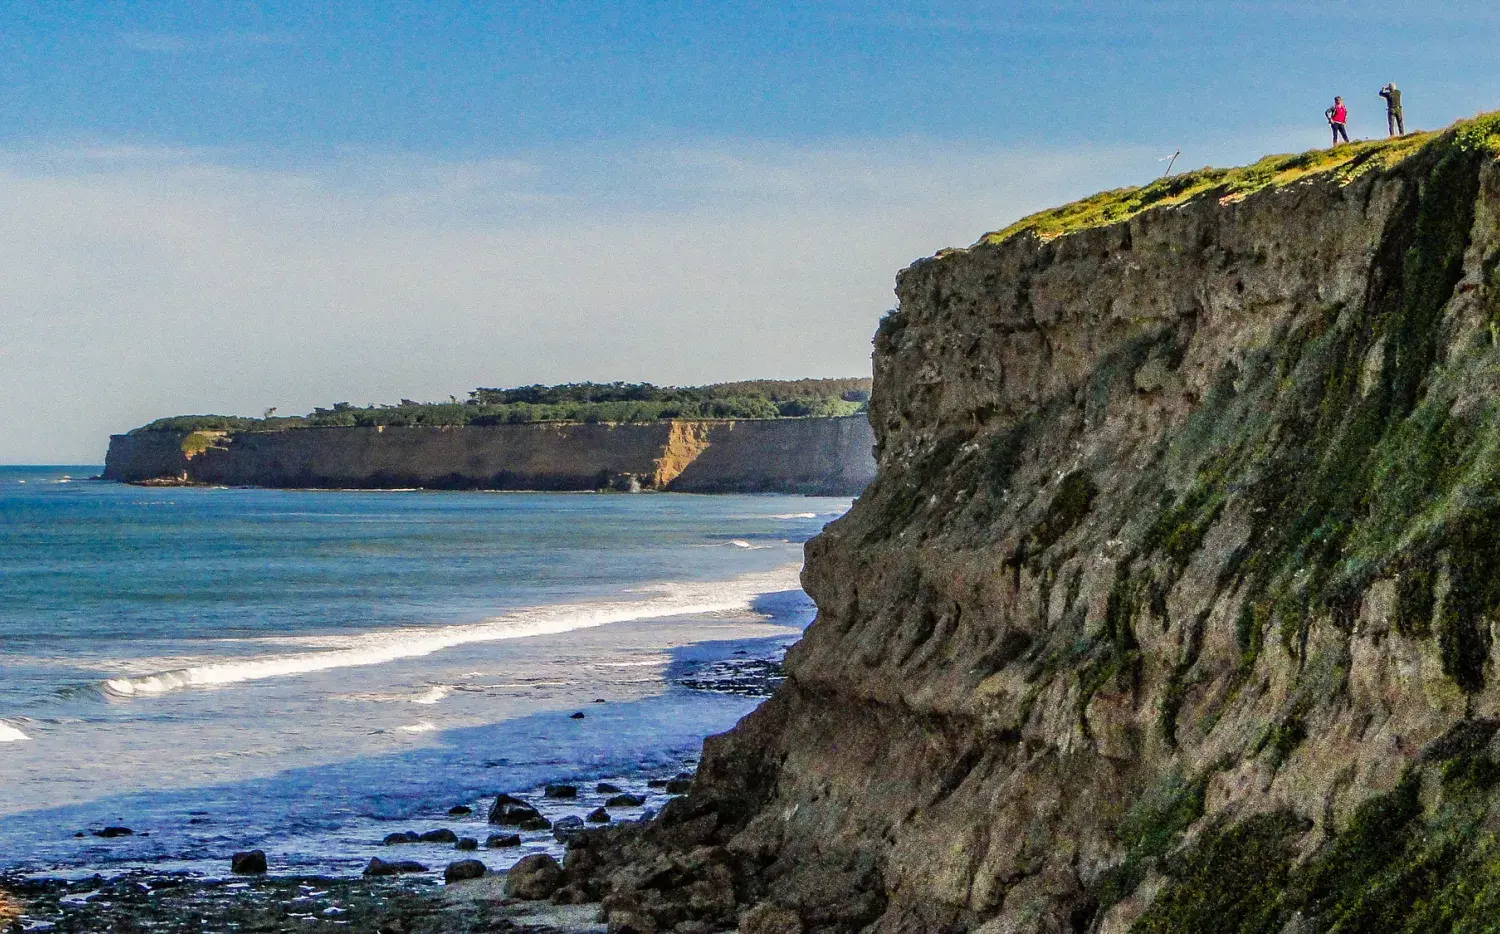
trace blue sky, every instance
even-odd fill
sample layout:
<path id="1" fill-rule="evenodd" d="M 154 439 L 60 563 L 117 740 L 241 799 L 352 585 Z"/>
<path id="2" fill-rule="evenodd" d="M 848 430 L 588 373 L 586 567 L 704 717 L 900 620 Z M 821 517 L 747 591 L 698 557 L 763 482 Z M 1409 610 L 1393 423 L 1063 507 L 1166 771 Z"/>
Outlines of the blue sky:
<path id="1" fill-rule="evenodd" d="M 1154 176 L 1161 156 L 1182 148 L 1184 165 L 1225 164 L 1323 144 L 1322 110 L 1335 92 L 1350 100 L 1355 137 L 1383 133 L 1378 86 L 1394 78 L 1406 92 L 1408 126 L 1430 127 L 1500 105 L 1499 15 L 1490 4 L 1124 2 L 916 3 L 11 3 L 0 6 L 0 239 L 10 259 L 0 290 L 0 462 L 98 461 L 106 435 L 167 412 L 297 410 L 328 402 L 439 398 L 479 385 L 593 378 L 685 382 L 758 376 L 843 375 L 868 369 L 869 338 L 900 266 L 1057 201 Z"/>

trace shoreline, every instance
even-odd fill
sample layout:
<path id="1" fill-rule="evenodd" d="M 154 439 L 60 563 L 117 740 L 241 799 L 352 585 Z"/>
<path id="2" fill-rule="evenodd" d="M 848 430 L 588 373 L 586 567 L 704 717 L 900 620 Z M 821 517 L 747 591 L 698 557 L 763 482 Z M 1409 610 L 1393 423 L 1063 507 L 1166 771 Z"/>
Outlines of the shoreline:
<path id="1" fill-rule="evenodd" d="M 14 868 L 0 873 L 0 933 L 44 931 L 103 932 L 127 929 L 168 932 L 234 928 L 275 932 L 314 922 L 337 923 L 358 930 L 444 934 L 499 930 L 536 934 L 592 934 L 606 929 L 594 920 L 597 906 L 561 906 L 506 898 L 502 890 L 508 869 L 490 870 L 482 879 L 444 884 L 438 878 L 449 864 L 477 855 L 456 847 L 444 850 L 448 862 L 438 861 L 433 846 L 387 843 L 380 848 L 389 861 L 407 859 L 415 850 L 427 872 L 388 878 L 276 870 L 275 853 L 268 854 L 272 872 L 246 876 L 232 874 L 226 857 L 222 875 L 130 865 L 110 874 L 94 868 Z M 544 852 L 560 860 L 569 836 L 581 829 L 647 821 L 683 791 L 698 763 L 696 752 L 667 766 L 642 767 L 615 781 L 577 779 L 584 770 L 561 767 L 554 780 L 577 782 L 575 796 L 549 797 L 544 788 L 498 789 L 532 804 L 553 827 L 528 833 L 525 844 L 505 851 L 520 856 Z M 781 660 L 791 638 L 692 643 L 668 680 L 671 686 L 697 692 L 766 698 L 782 680 Z M 639 807 L 617 808 L 608 823 L 583 824 L 577 816 L 617 794 L 636 794 L 645 799 Z M 393 822 L 419 832 L 451 825 L 452 813 Z M 487 825 L 494 832 L 511 831 L 517 828 Z M 765 643 L 763 652 L 752 651 L 754 642 Z"/>

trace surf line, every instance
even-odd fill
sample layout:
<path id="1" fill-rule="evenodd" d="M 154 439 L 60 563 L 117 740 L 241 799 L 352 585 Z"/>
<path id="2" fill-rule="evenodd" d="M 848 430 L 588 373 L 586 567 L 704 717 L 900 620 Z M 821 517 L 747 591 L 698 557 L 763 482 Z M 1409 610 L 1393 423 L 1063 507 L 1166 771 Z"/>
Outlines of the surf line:
<path id="1" fill-rule="evenodd" d="M 657 594 L 646 599 L 550 605 L 520 610 L 476 624 L 447 626 L 431 630 L 406 629 L 353 636 L 349 647 L 323 651 L 228 661 L 103 681 L 102 690 L 109 696 L 123 698 L 157 696 L 187 688 L 220 686 L 270 678 L 293 676 L 340 668 L 367 666 L 427 655 L 462 645 L 561 633 L 613 623 L 686 615 L 747 611 L 761 594 L 799 589 L 800 564 L 791 564 L 772 571 L 744 575 L 727 581 L 692 583 L 657 583 L 628 592 Z"/>

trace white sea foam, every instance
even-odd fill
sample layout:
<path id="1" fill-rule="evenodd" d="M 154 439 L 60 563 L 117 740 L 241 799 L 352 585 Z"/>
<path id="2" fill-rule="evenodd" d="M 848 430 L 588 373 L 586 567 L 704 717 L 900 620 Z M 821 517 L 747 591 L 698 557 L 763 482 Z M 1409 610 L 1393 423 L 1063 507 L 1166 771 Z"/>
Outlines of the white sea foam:
<path id="1" fill-rule="evenodd" d="M 803 513 L 790 513 L 773 515 L 771 518 L 779 520 L 809 519 L 818 518 L 818 513 L 812 512 L 805 512 Z"/>
<path id="2" fill-rule="evenodd" d="M 417 724 L 402 726 L 397 729 L 401 732 L 412 734 L 418 734 L 436 731 L 437 727 L 431 723 L 426 721 L 422 721 Z"/>
<path id="3" fill-rule="evenodd" d="M 23 741 L 28 741 L 30 737 L 6 721 L 0 720 L 0 743 Z"/>
<path id="4" fill-rule="evenodd" d="M 436 704 L 450 695 L 453 690 L 446 686 L 433 686 L 428 690 L 409 699 L 413 703 L 423 705 L 432 705 Z"/>
<path id="5" fill-rule="evenodd" d="M 374 632 L 343 638 L 339 647 L 321 651 L 221 661 L 136 676 L 107 679 L 101 687 L 107 694 L 118 697 L 156 696 L 191 687 L 221 686 L 270 678 L 294 676 L 341 668 L 376 665 L 431 654 L 463 645 L 563 633 L 613 623 L 686 615 L 746 611 L 759 594 L 798 589 L 800 566 L 793 564 L 768 572 L 744 575 L 727 581 L 658 584 L 630 592 L 651 597 L 535 607 L 516 611 L 476 624 Z"/>

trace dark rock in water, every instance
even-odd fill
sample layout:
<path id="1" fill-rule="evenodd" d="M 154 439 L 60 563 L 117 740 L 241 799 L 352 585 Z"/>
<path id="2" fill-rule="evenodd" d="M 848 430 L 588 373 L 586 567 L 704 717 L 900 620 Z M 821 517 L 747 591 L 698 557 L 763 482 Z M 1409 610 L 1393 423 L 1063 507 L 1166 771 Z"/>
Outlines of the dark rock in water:
<path id="1" fill-rule="evenodd" d="M 652 779 L 647 782 L 648 787 L 655 788 L 665 788 L 669 781 L 668 779 Z"/>
<path id="2" fill-rule="evenodd" d="M 448 815 L 452 817 L 470 816 L 473 812 L 472 808 L 464 805 L 457 805 L 449 809 Z"/>
<path id="3" fill-rule="evenodd" d="M 130 828 L 117 826 L 111 826 L 92 832 L 94 836 L 107 839 L 134 835 L 134 831 Z"/>
<path id="4" fill-rule="evenodd" d="M 458 840 L 457 835 L 452 830 L 445 828 L 429 831 L 421 834 L 419 838 L 421 842 L 426 842 L 456 844 Z"/>
<path id="5" fill-rule="evenodd" d="M 477 850 L 479 845 L 477 838 L 468 837 L 464 837 L 457 840 L 456 845 L 456 849 L 468 851 Z"/>
<path id="6" fill-rule="evenodd" d="M 85 833 L 80 831 L 75 833 L 74 836 L 76 838 L 83 838 L 86 836 Z"/>
<path id="7" fill-rule="evenodd" d="M 638 807 L 644 805 L 645 801 L 645 797 L 627 793 L 622 793 L 609 798 L 605 803 L 605 807 L 619 808 L 624 807 Z"/>
<path id="8" fill-rule="evenodd" d="M 551 821 L 545 818 L 539 816 L 524 821 L 518 825 L 520 830 L 527 831 L 539 831 L 551 829 L 553 825 Z"/>
<path id="9" fill-rule="evenodd" d="M 506 894 L 511 897 L 529 900 L 548 899 L 564 882 L 563 869 L 552 856 L 544 854 L 532 854 L 519 861 L 508 871 L 505 886 Z"/>
<path id="10" fill-rule="evenodd" d="M 570 719 L 579 720 L 584 719 L 586 715 L 582 711 L 576 712 L 570 715 Z"/>
<path id="11" fill-rule="evenodd" d="M 657 815 L 657 810 L 653 808 L 645 808 L 637 819 L 639 823 L 650 823 Z"/>
<path id="12" fill-rule="evenodd" d="M 578 791 L 576 786 L 562 784 L 546 785 L 544 791 L 544 796 L 548 798 L 559 799 L 569 799 L 577 797 Z"/>
<path id="13" fill-rule="evenodd" d="M 467 859 L 451 863 L 444 871 L 444 881 L 450 883 L 481 878 L 487 873 L 487 867 L 477 859 Z"/>
<path id="14" fill-rule="evenodd" d="M 258 849 L 253 851 L 235 853 L 232 857 L 231 864 L 231 871 L 236 874 L 263 874 L 267 872 L 267 860 L 264 852 Z"/>
<path id="15" fill-rule="evenodd" d="M 552 828 L 555 839 L 564 843 L 584 829 L 584 820 L 575 815 L 561 818 L 554 822 Z"/>
<path id="16" fill-rule="evenodd" d="M 540 813 L 531 805 L 523 800 L 507 794 L 502 794 L 497 798 L 488 815 L 488 823 L 510 826 L 517 826 L 540 818 Z"/>
<path id="17" fill-rule="evenodd" d="M 597 698 L 593 700 L 593 703 L 598 704 L 602 704 L 607 703 L 606 699 L 602 698 Z"/>
<path id="18" fill-rule="evenodd" d="M 407 860 L 388 862 L 374 856 L 363 872 L 364 876 L 388 876 L 407 873 L 420 873 L 428 871 L 426 866 L 418 862 Z"/>
<path id="19" fill-rule="evenodd" d="M 593 823 L 609 823 L 611 819 L 610 813 L 603 807 L 599 807 L 587 815 L 586 821 Z"/>
<path id="20" fill-rule="evenodd" d="M 665 788 L 668 794 L 686 794 L 691 788 L 692 784 L 692 780 L 691 776 L 682 774 L 667 782 Z"/>
<path id="21" fill-rule="evenodd" d="M 519 834 L 493 834 L 488 836 L 485 842 L 485 847 L 490 848 L 502 848 L 515 847 L 521 845 L 521 839 Z"/>
<path id="22" fill-rule="evenodd" d="M 622 789 L 610 783 L 601 782 L 596 785 L 595 791 L 600 794 L 617 794 L 621 793 Z"/>
<path id="23" fill-rule="evenodd" d="M 413 831 L 406 831 L 402 832 L 395 832 L 387 835 L 383 840 L 383 845 L 388 846 L 419 842 L 421 838 L 417 832 Z"/>

